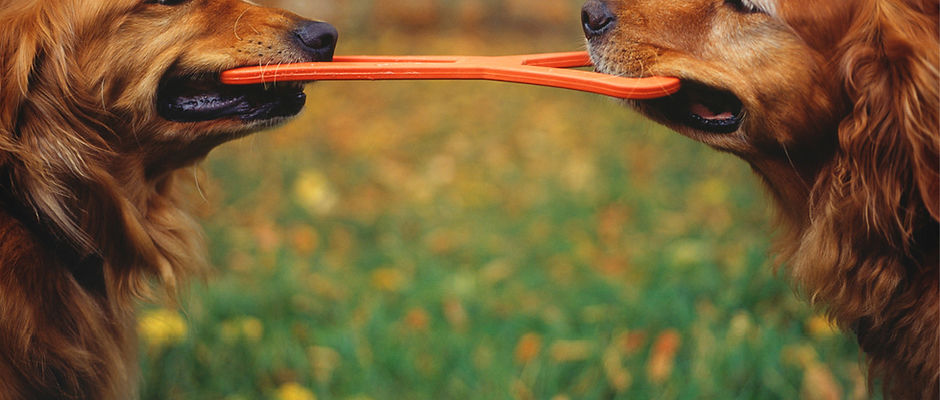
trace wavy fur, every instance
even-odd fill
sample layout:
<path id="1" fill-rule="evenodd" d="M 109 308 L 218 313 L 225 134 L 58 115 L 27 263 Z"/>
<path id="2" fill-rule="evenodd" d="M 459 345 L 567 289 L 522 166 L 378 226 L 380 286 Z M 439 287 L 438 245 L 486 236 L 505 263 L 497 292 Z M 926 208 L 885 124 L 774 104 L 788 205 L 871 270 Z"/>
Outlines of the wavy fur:
<path id="1" fill-rule="evenodd" d="M 673 75 L 702 86 L 689 85 L 682 100 L 634 103 L 642 112 L 688 136 L 744 158 L 765 181 L 777 203 L 784 233 L 777 242 L 781 258 L 800 289 L 844 328 L 855 333 L 868 359 L 871 382 L 881 379 L 886 395 L 903 399 L 936 399 L 940 394 L 940 272 L 938 250 L 940 239 L 940 96 L 938 21 L 939 8 L 937 0 L 776 0 L 758 1 L 693 0 L 666 4 L 653 0 L 590 0 L 595 13 L 602 2 L 616 18 L 616 27 L 603 35 L 588 35 L 593 58 L 602 71 L 630 75 Z M 740 101 L 743 116 L 739 127 L 731 133 L 707 132 L 676 117 L 676 110 L 690 109 L 688 102 L 701 101 L 717 110 L 723 105 L 707 99 L 721 91 L 732 94 Z"/>
<path id="2" fill-rule="evenodd" d="M 203 269 L 203 241 L 197 224 L 187 215 L 175 188 L 177 170 L 201 159 L 212 147 L 278 121 L 245 121 L 235 118 L 189 123 L 172 122 L 160 117 L 154 108 L 161 80 L 170 74 L 208 75 L 235 66 L 311 60 L 287 33 L 305 20 L 289 13 L 234 0 L 191 0 L 168 6 L 154 1 L 112 0 L 0 0 L 0 311 L 0 399 L 124 399 L 135 397 L 136 368 L 133 311 L 136 300 L 149 297 L 157 286 L 172 294 L 178 283 Z"/>

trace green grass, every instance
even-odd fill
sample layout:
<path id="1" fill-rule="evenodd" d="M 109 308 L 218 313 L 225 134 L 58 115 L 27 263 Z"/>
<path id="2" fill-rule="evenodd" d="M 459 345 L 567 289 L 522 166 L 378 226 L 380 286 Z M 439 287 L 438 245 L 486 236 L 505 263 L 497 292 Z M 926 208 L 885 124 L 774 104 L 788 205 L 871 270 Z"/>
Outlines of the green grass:
<path id="1" fill-rule="evenodd" d="M 785 399 L 824 394 L 836 388 L 843 398 L 855 398 L 859 383 L 857 348 L 848 337 L 819 328 L 812 311 L 788 287 L 785 276 L 774 276 L 767 252 L 773 231 L 768 201 L 746 164 L 652 124 L 604 97 L 561 90 L 488 82 L 415 82 L 333 83 L 310 86 L 307 110 L 287 126 L 221 147 L 210 156 L 198 181 L 206 200 L 196 199 L 208 236 L 213 273 L 205 284 L 197 283 L 181 302 L 187 332 L 161 345 L 142 338 L 143 399 L 254 399 L 290 397 L 277 389 L 295 382 L 322 399 L 646 399 Z M 498 54 L 579 48 L 576 39 L 540 38 L 534 50 L 524 36 L 493 38 L 395 37 L 381 42 L 347 41 L 345 52 L 393 53 L 398 52 Z"/>

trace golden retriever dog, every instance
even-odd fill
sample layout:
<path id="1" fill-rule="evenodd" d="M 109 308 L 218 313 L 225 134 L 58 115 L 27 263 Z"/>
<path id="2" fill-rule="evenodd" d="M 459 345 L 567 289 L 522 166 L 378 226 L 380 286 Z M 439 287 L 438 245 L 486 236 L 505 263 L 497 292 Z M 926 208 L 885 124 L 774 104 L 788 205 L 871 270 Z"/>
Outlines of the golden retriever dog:
<path id="1" fill-rule="evenodd" d="M 337 36 L 333 26 L 239 0 L 0 0 L 0 333 L 0 399 L 126 399 L 136 397 L 136 369 L 133 313 L 136 300 L 161 286 L 171 291 L 182 279 L 204 266 L 202 245 L 197 225 L 187 216 L 174 189 L 177 171 L 198 161 L 219 144 L 278 123 L 299 112 L 306 101 L 301 85 L 225 87 L 216 82 L 220 71 L 239 66 L 331 60 Z"/>
<path id="2" fill-rule="evenodd" d="M 582 21 L 590 52 L 598 72 L 629 76 L 665 75 L 681 78 L 684 87 L 677 94 L 661 99 L 629 103 L 639 112 L 693 139 L 746 160 L 766 184 L 777 206 L 781 228 L 778 249 L 791 277 L 805 295 L 825 309 L 841 327 L 854 332 L 869 361 L 869 376 L 882 379 L 884 391 L 895 398 L 937 399 L 940 394 L 940 328 L 938 246 L 940 207 L 940 154 L 938 56 L 938 0 L 590 0 L 583 6 Z"/>

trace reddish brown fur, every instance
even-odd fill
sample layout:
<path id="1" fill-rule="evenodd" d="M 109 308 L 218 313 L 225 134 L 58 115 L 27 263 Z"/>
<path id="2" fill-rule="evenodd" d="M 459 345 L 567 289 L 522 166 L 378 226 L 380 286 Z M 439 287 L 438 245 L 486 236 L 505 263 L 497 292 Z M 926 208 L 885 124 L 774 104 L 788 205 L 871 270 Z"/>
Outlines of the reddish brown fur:
<path id="1" fill-rule="evenodd" d="M 738 131 L 726 134 L 706 133 L 671 119 L 653 102 L 633 103 L 640 111 L 690 137 L 744 158 L 766 182 L 778 204 L 784 232 L 779 245 L 784 262 L 801 289 L 846 329 L 854 331 L 868 357 L 870 376 L 883 379 L 885 392 L 895 398 L 936 399 L 940 394 L 940 307 L 938 240 L 940 211 L 940 145 L 938 83 L 938 1 L 932 0 L 746 0 L 742 4 L 764 6 L 763 12 L 745 14 L 729 0 L 604 0 L 617 18 L 616 26 L 602 36 L 588 40 L 593 58 L 601 71 L 629 75 L 669 75 L 730 91 L 743 102 L 745 117 Z"/>
<path id="2" fill-rule="evenodd" d="M 135 300 L 146 296 L 154 284 L 173 290 L 177 282 L 202 268 L 202 241 L 197 227 L 181 208 L 173 189 L 176 171 L 201 159 L 213 146 L 279 121 L 244 122 L 233 118 L 194 123 L 176 123 L 159 118 L 154 107 L 158 82 L 170 70 L 182 73 L 217 72 L 234 66 L 307 61 L 286 33 L 303 19 L 284 11 L 259 7 L 237 0 L 191 0 L 172 6 L 137 0 L 0 0 L 0 399 L 127 399 L 135 396 L 136 369 L 133 315 Z"/>

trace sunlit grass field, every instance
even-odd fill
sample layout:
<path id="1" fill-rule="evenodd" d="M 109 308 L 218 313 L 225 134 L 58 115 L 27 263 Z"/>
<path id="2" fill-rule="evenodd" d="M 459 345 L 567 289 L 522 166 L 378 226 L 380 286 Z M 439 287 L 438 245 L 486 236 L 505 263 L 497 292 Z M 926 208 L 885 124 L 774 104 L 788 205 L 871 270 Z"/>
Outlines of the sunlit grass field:
<path id="1" fill-rule="evenodd" d="M 867 398 L 856 346 L 798 298 L 767 254 L 773 231 L 771 209 L 758 181 L 744 163 L 654 125 L 605 97 L 563 90 L 487 82 L 325 82 L 309 86 L 307 109 L 289 125 L 218 148 L 193 176 L 199 187 L 193 197 L 210 245 L 211 276 L 184 293 L 179 308 L 144 305 L 140 313 L 143 399 L 790 399 Z M 499 54 L 580 49 L 581 41 L 566 28 L 564 35 L 505 33 L 494 35 L 389 33 L 369 38 L 346 35 L 338 53 Z"/>

